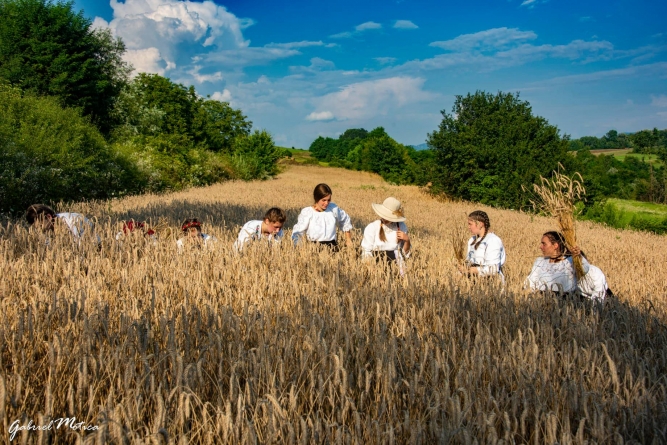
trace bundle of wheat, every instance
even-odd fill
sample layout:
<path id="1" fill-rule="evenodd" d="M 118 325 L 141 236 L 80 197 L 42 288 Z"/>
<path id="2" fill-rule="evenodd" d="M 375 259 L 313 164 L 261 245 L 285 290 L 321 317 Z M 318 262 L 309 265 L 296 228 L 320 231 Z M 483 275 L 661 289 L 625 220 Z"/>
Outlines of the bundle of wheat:
<path id="1" fill-rule="evenodd" d="M 551 180 L 540 176 L 541 185 L 534 184 L 533 188 L 537 198 L 530 201 L 536 211 L 542 212 L 555 218 L 559 229 L 563 234 L 569 251 L 577 245 L 574 217 L 575 211 L 575 203 L 586 194 L 583 184 L 583 179 L 579 173 L 575 173 L 571 178 L 560 171 L 563 167 L 559 163 L 559 170 L 553 172 Z M 577 278 L 580 279 L 585 275 L 580 256 L 574 256 L 573 261 Z"/>
<path id="2" fill-rule="evenodd" d="M 464 263 L 467 251 L 467 235 L 464 228 L 460 226 L 456 226 L 456 228 L 452 231 L 451 236 L 451 240 L 453 247 L 454 251 L 454 255 L 459 265 Z"/>

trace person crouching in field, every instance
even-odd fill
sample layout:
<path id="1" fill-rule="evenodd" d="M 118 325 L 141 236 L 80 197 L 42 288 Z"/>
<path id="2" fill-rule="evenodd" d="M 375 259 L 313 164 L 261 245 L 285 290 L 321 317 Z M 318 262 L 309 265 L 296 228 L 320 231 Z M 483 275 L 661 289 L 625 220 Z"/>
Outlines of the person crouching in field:
<path id="1" fill-rule="evenodd" d="M 540 246 L 543 256 L 536 259 L 529 275 L 526 280 L 525 287 L 528 287 L 531 291 L 552 292 L 562 294 L 572 294 L 577 292 L 577 281 L 574 268 L 573 257 L 580 255 L 580 250 L 577 246 L 573 247 L 571 251 L 566 247 L 565 239 L 562 233 L 554 231 L 550 231 L 543 234 L 541 239 Z M 589 270 L 589 264 L 587 260 L 582 257 L 582 264 L 585 275 Z"/>
<path id="2" fill-rule="evenodd" d="M 57 213 L 47 205 L 41 204 L 34 204 L 29 207 L 26 212 L 26 218 L 29 225 L 33 228 L 45 234 L 51 234 L 55 232 L 56 226 L 66 228 L 71 234 L 74 240 L 79 243 L 84 236 L 92 236 L 97 243 L 99 248 L 101 241 L 100 237 L 95 235 L 93 223 L 84 216 L 78 213 L 69 212 Z M 47 237 L 47 244 L 51 241 Z"/>
<path id="3" fill-rule="evenodd" d="M 468 227 L 472 235 L 467 244 L 467 253 L 465 265 L 459 265 L 459 271 L 470 276 L 486 276 L 488 277 L 499 276 L 504 283 L 504 275 L 502 271 L 502 267 L 506 261 L 506 255 L 504 246 L 502 240 L 496 235 L 489 231 L 491 226 L 490 220 L 486 212 L 478 210 L 471 212 L 468 216 Z"/>
<path id="4" fill-rule="evenodd" d="M 281 208 L 273 207 L 268 210 L 265 214 L 263 220 L 253 220 L 244 224 L 239 233 L 237 241 L 234 244 L 234 249 L 240 252 L 244 248 L 245 244 L 254 241 L 265 240 L 269 243 L 276 243 L 281 241 L 283 234 L 282 228 L 286 220 L 286 214 Z"/>
<path id="5" fill-rule="evenodd" d="M 608 296 L 614 296 L 608 286 L 605 275 L 601 269 L 589 263 L 589 268 L 588 273 L 579 280 L 578 281 L 578 293 L 583 297 L 598 301 L 603 301 Z M 582 251 L 581 254 L 583 258 L 587 259 L 586 255 Z"/>
<path id="6" fill-rule="evenodd" d="M 203 233 L 202 232 L 201 222 L 196 218 L 191 218 L 184 221 L 181 227 L 184 236 L 177 241 L 178 250 L 180 252 L 187 246 L 198 248 L 206 248 L 212 245 L 216 240 L 216 238 L 210 235 Z"/>
<path id="7" fill-rule="evenodd" d="M 303 209 L 300 214 L 297 222 L 292 231 L 292 239 L 296 244 L 304 235 L 308 241 L 328 246 L 334 251 L 338 251 L 337 232 L 337 227 L 344 233 L 346 240 L 346 245 L 352 246 L 351 231 L 353 228 L 348 214 L 331 201 L 332 191 L 328 185 L 321 183 L 316 186 L 313 193 L 314 200 L 314 204 Z"/>
<path id="8" fill-rule="evenodd" d="M 377 262 L 396 263 L 402 276 L 405 272 L 405 261 L 411 254 L 411 242 L 408 233 L 403 209 L 400 201 L 393 197 L 389 197 L 381 204 L 372 204 L 373 211 L 381 218 L 372 222 L 365 228 L 363 239 L 361 243 L 362 253 L 362 258 L 370 258 L 375 257 Z"/>

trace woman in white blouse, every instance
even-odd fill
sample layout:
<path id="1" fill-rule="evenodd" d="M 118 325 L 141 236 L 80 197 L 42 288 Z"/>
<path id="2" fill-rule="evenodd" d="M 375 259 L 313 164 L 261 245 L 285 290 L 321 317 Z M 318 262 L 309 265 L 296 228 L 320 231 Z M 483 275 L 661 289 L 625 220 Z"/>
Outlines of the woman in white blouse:
<path id="1" fill-rule="evenodd" d="M 292 231 L 292 238 L 295 243 L 305 237 L 308 241 L 317 243 L 322 245 L 326 245 L 335 251 L 338 250 L 337 235 L 337 227 L 345 234 L 346 245 L 351 246 L 352 242 L 350 231 L 353 229 L 350 219 L 346 212 L 341 209 L 331 201 L 332 193 L 331 189 L 327 184 L 321 183 L 316 186 L 313 193 L 314 199 L 314 204 L 308 207 L 302 209 L 297 222 Z"/>
<path id="2" fill-rule="evenodd" d="M 543 234 L 540 245 L 543 256 L 536 259 L 533 265 L 531 272 L 526 280 L 526 287 L 533 291 L 552 292 L 563 294 L 573 293 L 577 291 L 577 282 L 573 262 L 573 256 L 580 256 L 580 249 L 576 246 L 568 251 L 564 237 L 560 232 L 551 231 Z M 582 263 L 584 274 L 589 273 L 589 262 L 582 256 Z"/>
<path id="3" fill-rule="evenodd" d="M 372 222 L 365 228 L 363 239 L 361 243 L 363 258 L 377 257 L 378 261 L 383 258 L 386 262 L 396 262 L 402 274 L 404 273 L 404 259 L 409 257 L 411 250 L 411 244 L 405 220 L 403 209 L 399 200 L 393 197 L 389 197 L 381 204 L 372 204 L 373 209 L 380 219 Z"/>
<path id="4" fill-rule="evenodd" d="M 506 261 L 506 255 L 504 246 L 502 241 L 496 234 L 489 232 L 491 225 L 490 220 L 486 212 L 478 210 L 471 212 L 468 216 L 468 227 L 472 235 L 467 244 L 467 251 L 466 264 L 459 266 L 459 270 L 472 276 L 499 276 L 503 281 L 504 279 L 502 268 Z"/>

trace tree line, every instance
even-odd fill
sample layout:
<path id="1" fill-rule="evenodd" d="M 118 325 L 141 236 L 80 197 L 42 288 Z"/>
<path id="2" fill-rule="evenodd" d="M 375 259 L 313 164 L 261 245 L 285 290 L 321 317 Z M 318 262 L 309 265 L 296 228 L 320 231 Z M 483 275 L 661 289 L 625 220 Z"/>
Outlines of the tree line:
<path id="1" fill-rule="evenodd" d="M 82 11 L 74 11 L 72 2 L 52 2 L 48 0 L 0 0 L 0 103 L 4 104 L 0 109 L 0 212 L 20 212 L 32 203 L 105 198 L 149 191 L 156 192 L 206 184 L 229 178 L 250 179 L 267 177 L 277 173 L 277 161 L 282 153 L 275 145 L 271 135 L 263 130 L 253 130 L 252 124 L 242 112 L 227 103 L 200 96 L 195 90 L 158 75 L 141 73 L 131 78 L 132 67 L 121 59 L 126 48 L 121 39 L 113 38 L 109 30 L 94 30 Z"/>
<path id="2" fill-rule="evenodd" d="M 531 106 L 517 94 L 499 92 L 495 94 L 479 91 L 457 96 L 451 112 L 443 111 L 440 126 L 427 136 L 428 149 L 419 151 L 395 141 L 380 127 L 369 132 L 364 129 L 349 129 L 337 138 L 319 137 L 310 145 L 311 155 L 331 165 L 378 173 L 388 181 L 401 184 L 429 185 L 430 192 L 498 207 L 529 210 L 531 195 L 526 190 L 542 176 L 547 177 L 561 165 L 570 173 L 579 172 L 583 175 L 588 199 L 581 203 L 583 216 L 592 219 L 603 220 L 607 198 L 618 198 L 667 203 L 665 166 L 654 166 L 638 157 L 626 157 L 623 161 L 610 155 L 593 155 L 587 146 L 572 151 L 572 140 L 544 118 L 533 114 Z M 667 144 L 663 143 L 667 130 L 646 130 L 630 135 L 621 135 L 612 130 L 601 139 L 610 144 L 625 145 L 624 140 L 631 141 L 638 153 L 658 153 L 666 162 Z M 652 227 L 640 227 L 657 231 L 667 231 L 667 220 Z M 647 142 L 646 133 L 652 136 Z"/>

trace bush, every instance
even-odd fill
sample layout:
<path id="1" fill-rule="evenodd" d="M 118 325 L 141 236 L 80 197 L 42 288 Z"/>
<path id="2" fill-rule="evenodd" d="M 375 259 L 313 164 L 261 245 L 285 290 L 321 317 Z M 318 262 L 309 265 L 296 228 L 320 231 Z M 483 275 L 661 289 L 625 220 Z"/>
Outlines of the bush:
<path id="1" fill-rule="evenodd" d="M 105 198 L 143 190 L 139 171 L 129 158 L 109 147 L 95 126 L 82 116 L 78 110 L 62 108 L 55 98 L 37 97 L 7 86 L 0 86 L 0 101 L 3 105 L 0 110 L 0 212 L 23 212 L 31 203 Z"/>

